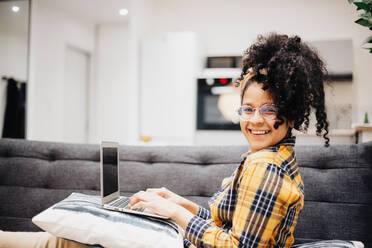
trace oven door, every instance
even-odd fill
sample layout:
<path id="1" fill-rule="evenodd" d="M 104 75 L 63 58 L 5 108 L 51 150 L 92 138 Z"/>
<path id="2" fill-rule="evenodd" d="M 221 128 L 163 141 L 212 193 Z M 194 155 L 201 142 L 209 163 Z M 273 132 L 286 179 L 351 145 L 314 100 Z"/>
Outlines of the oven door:
<path id="1" fill-rule="evenodd" d="M 233 86 L 232 78 L 198 78 L 197 110 L 197 130 L 240 130 L 239 118 L 237 111 L 240 105 L 240 95 L 239 89 Z"/>

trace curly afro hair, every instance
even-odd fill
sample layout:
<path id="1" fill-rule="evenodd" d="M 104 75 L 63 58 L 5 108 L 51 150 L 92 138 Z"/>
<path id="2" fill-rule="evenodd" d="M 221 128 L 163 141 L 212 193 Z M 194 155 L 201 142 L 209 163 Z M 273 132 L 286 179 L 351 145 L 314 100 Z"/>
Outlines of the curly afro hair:
<path id="1" fill-rule="evenodd" d="M 300 37 L 296 36 L 290 37 L 273 33 L 266 36 L 258 36 L 258 40 L 244 52 L 242 64 L 242 73 L 237 81 L 238 86 L 251 71 L 254 76 L 250 78 L 242 90 L 242 100 L 245 92 L 251 82 L 258 82 L 263 84 L 263 90 L 269 90 L 278 109 L 278 120 L 274 126 L 275 128 L 284 123 L 283 116 L 286 120 L 294 122 L 294 129 L 301 131 L 307 131 L 309 124 L 309 117 L 312 109 L 315 109 L 316 121 L 316 134 L 319 136 L 323 135 L 325 142 L 325 146 L 329 146 L 328 127 L 329 126 L 325 110 L 324 87 L 323 85 L 327 76 L 327 71 L 323 62 L 319 57 L 316 51 L 303 42 Z"/>

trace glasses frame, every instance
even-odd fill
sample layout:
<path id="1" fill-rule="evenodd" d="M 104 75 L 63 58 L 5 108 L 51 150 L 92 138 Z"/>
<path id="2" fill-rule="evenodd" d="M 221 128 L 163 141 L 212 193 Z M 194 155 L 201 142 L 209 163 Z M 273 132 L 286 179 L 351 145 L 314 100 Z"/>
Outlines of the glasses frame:
<path id="1" fill-rule="evenodd" d="M 272 103 L 267 103 L 260 106 L 261 107 L 252 108 L 254 111 L 250 117 L 243 117 L 243 106 L 251 106 L 247 104 L 246 104 L 239 107 L 237 111 L 237 112 L 239 116 L 241 121 L 245 121 L 245 122 L 249 121 L 255 116 L 257 109 L 258 109 L 261 116 L 266 120 L 273 120 L 277 118 L 277 114 L 278 111 L 276 105 Z M 262 108 L 267 107 L 267 106 L 271 106 L 275 107 L 276 111 L 275 112 L 276 114 L 271 116 L 266 116 L 262 114 Z"/>

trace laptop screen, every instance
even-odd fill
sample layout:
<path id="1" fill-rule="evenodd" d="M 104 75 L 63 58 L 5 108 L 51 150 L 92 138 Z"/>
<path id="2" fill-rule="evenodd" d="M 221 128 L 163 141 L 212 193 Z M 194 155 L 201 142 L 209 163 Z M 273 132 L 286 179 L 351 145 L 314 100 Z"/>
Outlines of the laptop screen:
<path id="1" fill-rule="evenodd" d="M 118 152 L 117 148 L 111 147 L 103 147 L 102 150 L 102 154 L 103 162 L 102 160 L 103 168 L 103 196 L 105 197 L 113 193 L 118 191 Z"/>

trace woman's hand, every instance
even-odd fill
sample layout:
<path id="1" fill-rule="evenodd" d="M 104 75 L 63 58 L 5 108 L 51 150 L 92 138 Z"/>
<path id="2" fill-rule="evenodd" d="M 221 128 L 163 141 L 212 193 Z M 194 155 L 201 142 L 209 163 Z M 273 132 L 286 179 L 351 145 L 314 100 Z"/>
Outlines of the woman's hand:
<path id="1" fill-rule="evenodd" d="M 130 201 L 129 206 L 131 209 L 135 209 L 143 207 L 148 209 L 159 215 L 170 218 L 174 218 L 175 214 L 179 208 L 180 206 L 173 202 L 161 196 L 154 192 L 144 191 L 140 191 L 130 197 Z"/>
<path id="2" fill-rule="evenodd" d="M 150 188 L 145 191 L 147 192 L 154 193 L 172 202 L 185 208 L 195 215 L 196 215 L 199 209 L 199 206 L 191 201 L 188 200 L 183 197 L 180 196 L 167 189 L 164 187 L 160 188 Z"/>
<path id="3" fill-rule="evenodd" d="M 165 198 L 154 192 L 147 192 L 141 191 L 131 196 L 129 205 L 131 209 L 136 209 L 142 207 L 149 209 L 156 214 L 173 219 L 185 230 L 188 224 L 194 215 L 189 211 L 181 206 L 175 203 L 170 200 Z"/>

